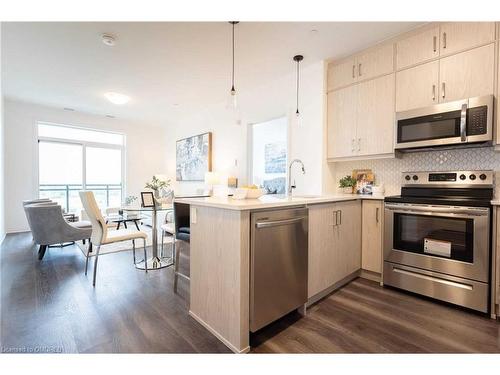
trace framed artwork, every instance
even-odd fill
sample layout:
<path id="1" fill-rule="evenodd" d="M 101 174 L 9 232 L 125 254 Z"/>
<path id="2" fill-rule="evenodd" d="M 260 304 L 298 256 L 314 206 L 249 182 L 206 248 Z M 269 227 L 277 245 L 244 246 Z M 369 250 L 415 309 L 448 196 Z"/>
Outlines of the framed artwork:
<path id="1" fill-rule="evenodd" d="M 176 181 L 204 181 L 205 173 L 212 171 L 212 133 L 210 132 L 205 133 L 182 139 L 176 142 Z"/>
<path id="2" fill-rule="evenodd" d="M 353 170 L 352 176 L 356 181 L 355 193 L 359 194 L 372 194 L 372 188 L 374 184 L 374 179 L 375 181 L 374 175 L 371 169 L 362 169 L 358 170 Z"/>
<path id="3" fill-rule="evenodd" d="M 141 206 L 144 207 L 155 207 L 155 204 L 153 192 L 141 192 Z"/>

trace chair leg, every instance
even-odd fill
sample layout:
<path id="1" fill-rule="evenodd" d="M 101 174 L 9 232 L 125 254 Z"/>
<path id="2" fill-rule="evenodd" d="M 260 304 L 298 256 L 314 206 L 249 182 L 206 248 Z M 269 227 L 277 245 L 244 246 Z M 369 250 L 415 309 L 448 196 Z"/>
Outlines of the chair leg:
<path id="1" fill-rule="evenodd" d="M 161 243 L 161 258 L 165 257 L 164 256 L 164 232 L 165 234 L 164 230 L 162 230 Z"/>
<path id="2" fill-rule="evenodd" d="M 135 240 L 132 240 L 133 248 L 133 262 L 135 266 L 136 263 L 136 253 Z"/>
<path id="3" fill-rule="evenodd" d="M 177 291 L 178 277 L 179 263 L 180 253 L 180 249 L 177 249 L 177 245 L 176 247 L 175 244 L 176 240 L 174 236 L 175 261 L 174 259 L 174 290 L 175 294 Z"/>
<path id="4" fill-rule="evenodd" d="M 38 258 L 40 260 L 42 260 L 45 254 L 47 247 L 47 245 L 39 245 Z"/>
<path id="5" fill-rule="evenodd" d="M 100 245 L 98 245 L 96 251 L 94 267 L 93 276 L 93 285 L 95 288 L 96 278 L 97 268 L 98 262 L 98 258 L 100 249 Z"/>
<path id="6" fill-rule="evenodd" d="M 140 231 L 140 229 L 138 225 L 138 221 L 136 220 L 133 221 L 135 225 L 137 230 Z"/>
<path id="7" fill-rule="evenodd" d="M 147 263 L 147 256 L 146 243 L 146 239 L 143 240 L 144 246 L 144 256 L 145 270 L 146 274 L 148 272 Z"/>
<path id="8" fill-rule="evenodd" d="M 91 239 L 89 239 L 89 243 L 88 252 L 91 253 L 92 251 L 92 244 Z"/>
<path id="9" fill-rule="evenodd" d="M 86 240 L 87 239 L 83 239 L 82 241 L 85 246 Z"/>

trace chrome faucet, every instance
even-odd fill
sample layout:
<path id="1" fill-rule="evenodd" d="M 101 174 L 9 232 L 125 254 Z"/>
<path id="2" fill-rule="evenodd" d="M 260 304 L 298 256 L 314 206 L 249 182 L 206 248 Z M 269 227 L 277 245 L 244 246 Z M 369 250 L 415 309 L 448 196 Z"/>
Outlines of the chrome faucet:
<path id="1" fill-rule="evenodd" d="M 293 189 L 296 188 L 295 181 L 295 179 L 293 185 L 291 183 L 291 170 L 294 163 L 300 163 L 301 165 L 302 173 L 305 174 L 305 168 L 303 162 L 299 159 L 293 159 L 289 165 L 288 178 L 288 196 L 291 196 L 292 194 Z"/>

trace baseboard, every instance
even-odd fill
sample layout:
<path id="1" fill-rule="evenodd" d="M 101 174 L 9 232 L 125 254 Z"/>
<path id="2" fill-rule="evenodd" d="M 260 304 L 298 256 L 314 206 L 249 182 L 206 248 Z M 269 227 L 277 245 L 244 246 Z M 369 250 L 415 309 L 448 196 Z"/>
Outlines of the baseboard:
<path id="1" fill-rule="evenodd" d="M 359 277 L 373 281 L 380 283 L 382 281 L 381 274 L 376 272 L 361 269 L 359 275 Z"/>
<path id="2" fill-rule="evenodd" d="M 228 340 L 223 337 L 214 329 L 194 313 L 190 310 L 189 311 L 189 315 L 216 337 L 231 350 L 235 353 L 240 354 L 248 353 L 250 350 L 250 346 L 248 346 L 240 350 L 229 342 Z"/>
<path id="3" fill-rule="evenodd" d="M 307 303 L 306 306 L 308 307 L 312 305 L 322 299 L 326 297 L 346 284 L 360 276 L 359 275 L 360 271 L 358 270 L 357 270 L 331 286 L 324 290 L 309 298 Z"/>

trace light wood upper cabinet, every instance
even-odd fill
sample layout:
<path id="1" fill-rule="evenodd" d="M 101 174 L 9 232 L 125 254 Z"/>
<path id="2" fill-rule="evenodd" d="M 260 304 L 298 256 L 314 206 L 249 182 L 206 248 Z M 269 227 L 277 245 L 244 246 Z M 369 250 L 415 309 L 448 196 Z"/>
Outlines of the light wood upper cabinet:
<path id="1" fill-rule="evenodd" d="M 329 158 L 338 157 L 347 157 L 352 155 L 355 151 L 356 126 L 358 91 L 358 85 L 353 85 L 339 90 L 328 93 L 327 115 L 328 129 L 328 141 L 327 154 Z"/>
<path id="2" fill-rule="evenodd" d="M 395 73 L 396 74 L 396 112 L 422 107 L 430 106 L 439 102 L 439 61 L 434 61 Z"/>
<path id="3" fill-rule="evenodd" d="M 355 200 L 353 201 L 313 205 L 309 206 L 309 226 L 308 279 L 308 296 L 311 297 L 325 290 L 360 269 L 361 265 L 361 202 Z"/>
<path id="4" fill-rule="evenodd" d="M 401 40 L 396 43 L 396 63 L 397 69 L 402 69 L 414 65 L 419 64 L 437 57 L 439 56 L 439 43 L 440 39 L 439 26 L 437 26 L 417 34 Z"/>
<path id="5" fill-rule="evenodd" d="M 362 200 L 362 261 L 361 268 L 372 272 L 381 273 L 382 257 L 382 231 L 383 209 L 383 202 L 374 200 Z"/>
<path id="6" fill-rule="evenodd" d="M 356 137 L 357 155 L 375 155 L 392 153 L 394 149 L 394 125 L 395 113 L 394 109 L 395 103 L 395 94 L 394 73 L 361 83 L 358 86 Z"/>
<path id="7" fill-rule="evenodd" d="M 387 44 L 371 49 L 366 52 L 361 54 L 356 57 L 356 72 L 358 80 L 366 80 L 393 72 L 394 68 L 394 49 L 393 44 Z"/>
<path id="8" fill-rule="evenodd" d="M 440 74 L 439 97 L 440 102 L 445 102 L 478 96 L 486 95 L 494 93 L 494 84 L 495 52 L 494 43 L 444 58 L 440 60 Z"/>
<path id="9" fill-rule="evenodd" d="M 355 58 L 351 58 L 344 61 L 338 64 L 330 64 L 328 68 L 328 90 L 332 90 L 355 83 L 357 80 L 356 69 L 356 65 Z"/>
<path id="10" fill-rule="evenodd" d="M 440 29 L 440 52 L 441 56 L 456 53 L 462 51 L 491 42 L 495 40 L 495 22 L 451 22 L 441 24 Z"/>

